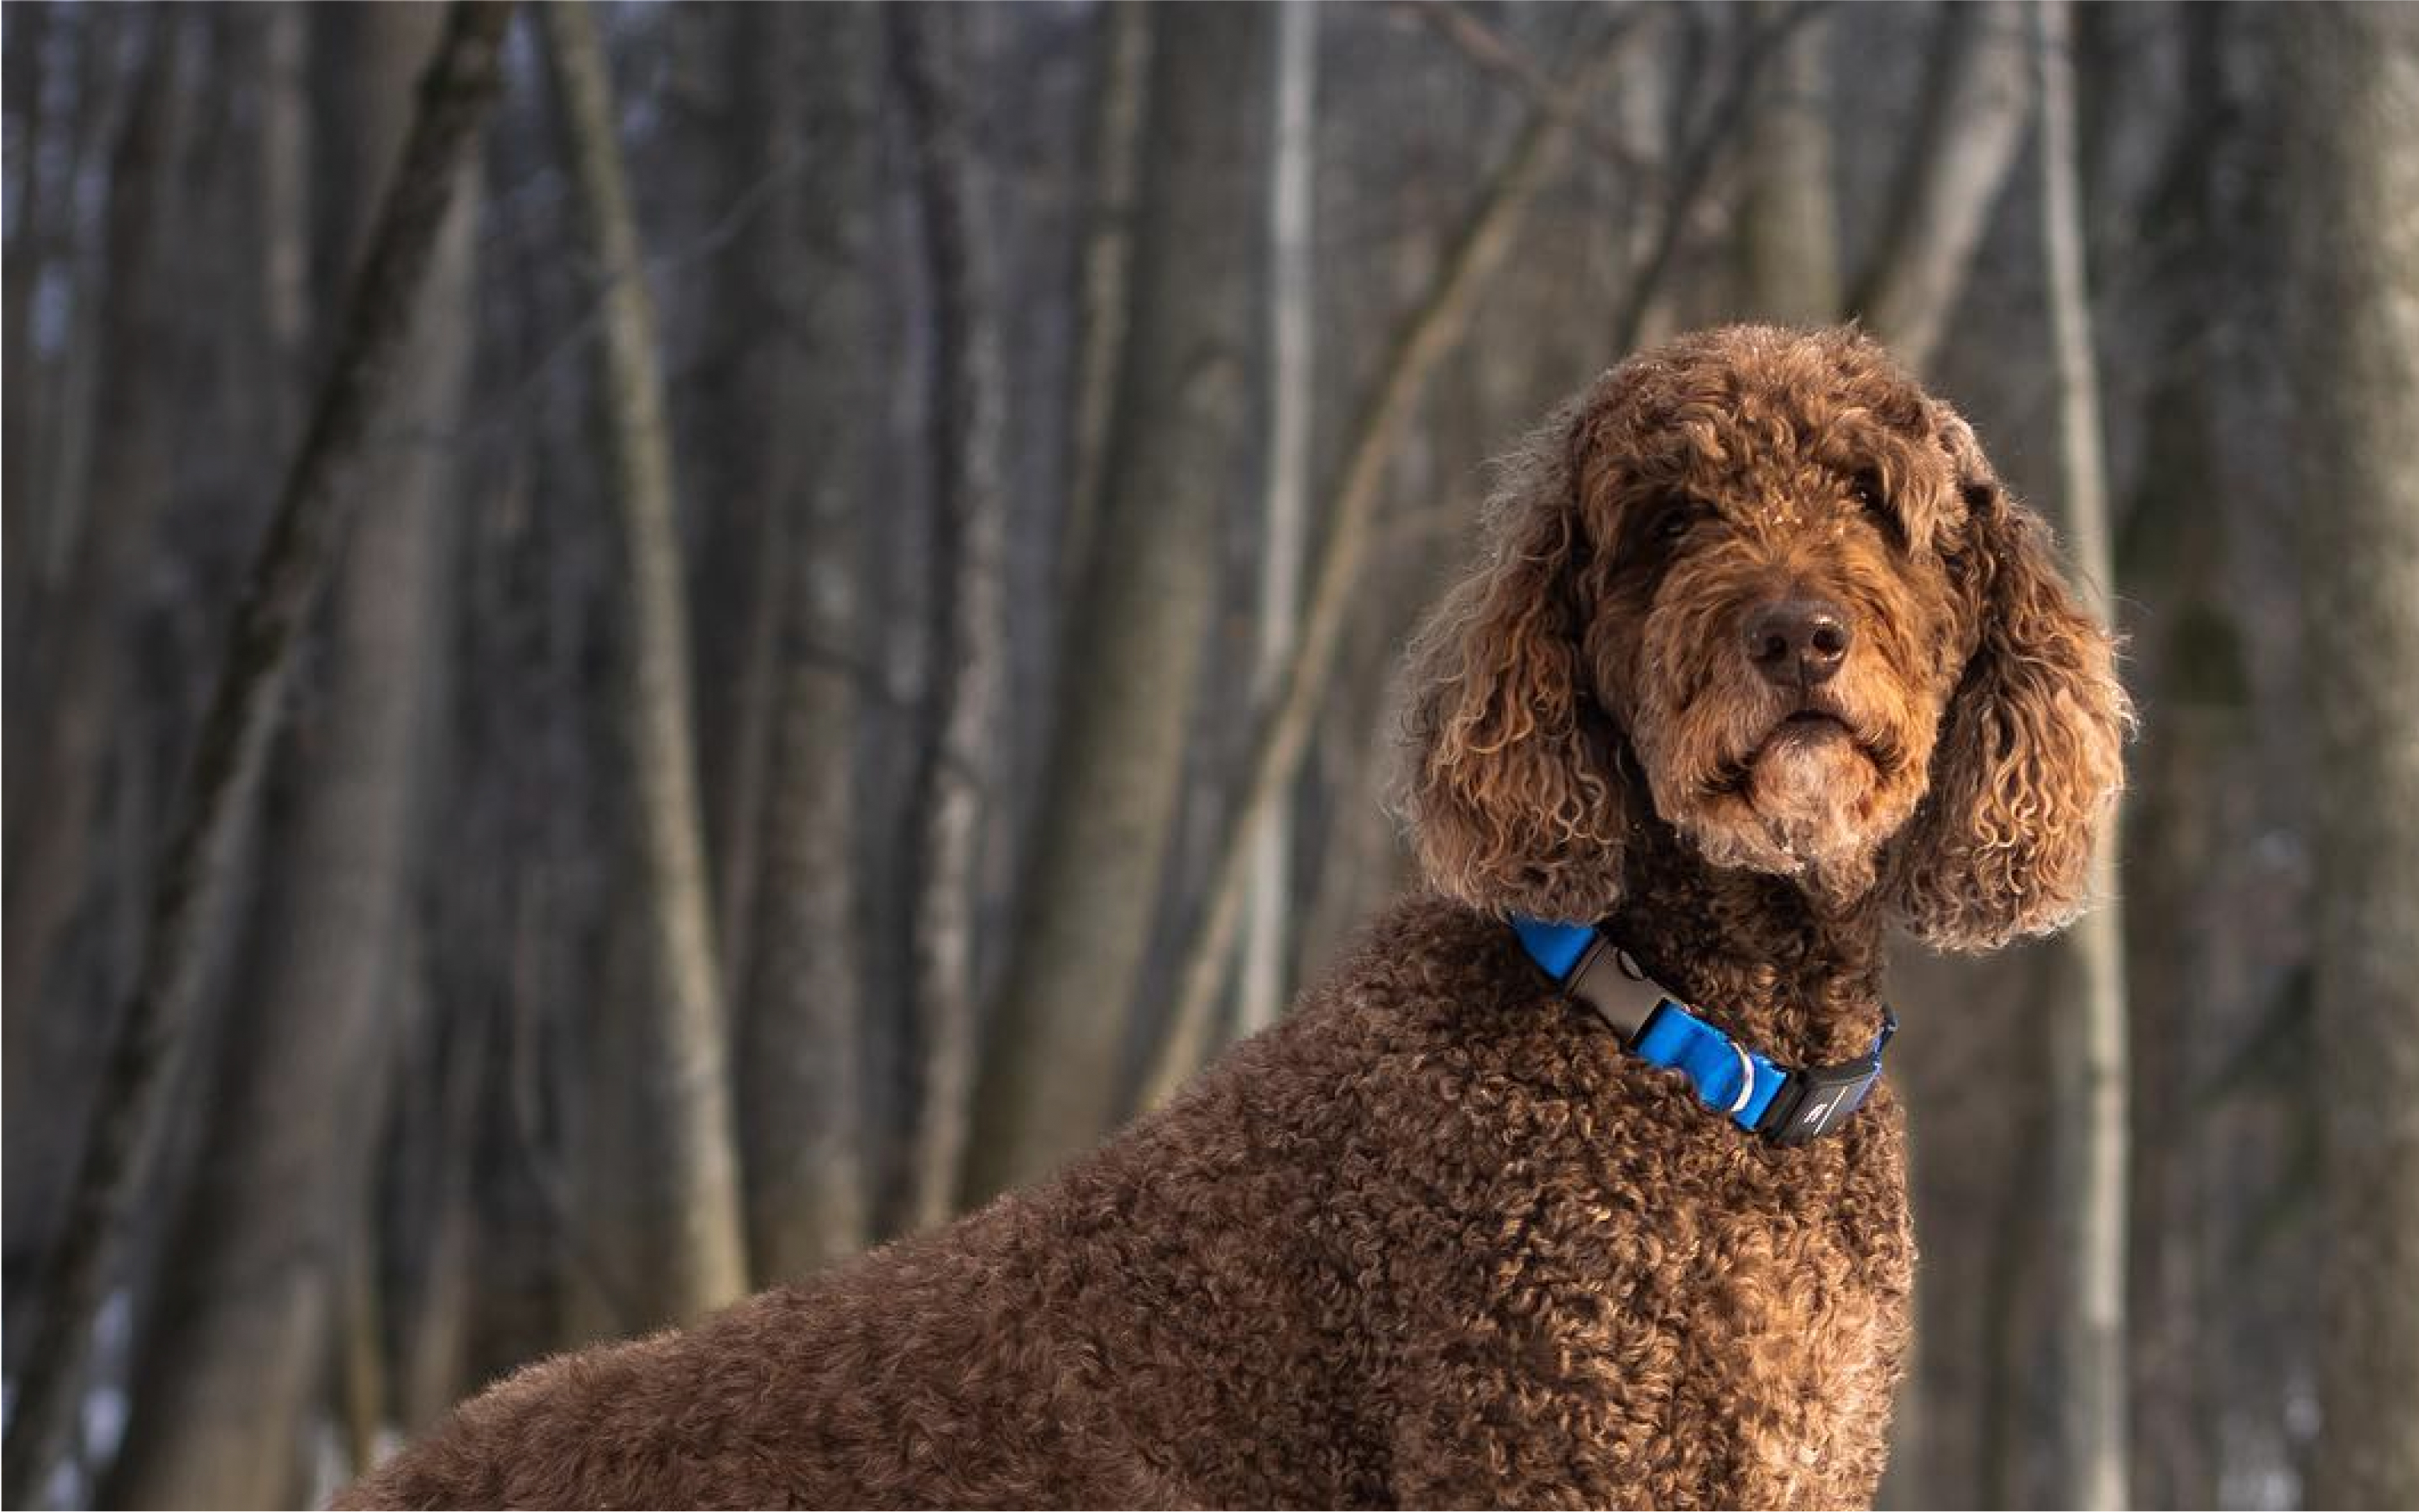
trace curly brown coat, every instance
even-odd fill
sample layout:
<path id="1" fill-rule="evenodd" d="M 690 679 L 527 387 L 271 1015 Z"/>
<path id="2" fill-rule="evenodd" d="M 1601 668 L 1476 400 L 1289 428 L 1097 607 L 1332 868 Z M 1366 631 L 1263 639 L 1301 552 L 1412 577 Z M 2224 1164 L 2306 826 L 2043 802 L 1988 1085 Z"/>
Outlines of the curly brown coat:
<path id="1" fill-rule="evenodd" d="M 2060 584 L 2040 522 L 2002 490 L 1965 424 L 1855 332 L 1731 328 L 1686 337 L 1611 371 L 1533 441 L 1497 496 L 1488 559 L 1446 602 L 1414 647 L 1407 809 L 1432 894 L 1399 903 L 1287 1022 L 1236 1049 L 1173 1103 L 1051 1179 L 962 1220 L 678 1332 L 536 1364 L 488 1391 L 352 1489 L 341 1505 L 1842 1505 L 1871 1499 L 1906 1336 L 1912 1262 L 1900 1112 L 1886 1085 L 1839 1134 L 1790 1148 L 1747 1136 L 1553 991 L 1501 920 L 1510 912 L 1595 921 L 1712 1019 L 1783 1064 L 1841 1061 L 1870 1046 L 1881 1017 L 1881 936 L 1893 918 L 1945 948 L 1982 949 L 2064 922 L 2081 906 L 2092 834 L 2117 791 L 2126 711 L 2106 640 Z"/>

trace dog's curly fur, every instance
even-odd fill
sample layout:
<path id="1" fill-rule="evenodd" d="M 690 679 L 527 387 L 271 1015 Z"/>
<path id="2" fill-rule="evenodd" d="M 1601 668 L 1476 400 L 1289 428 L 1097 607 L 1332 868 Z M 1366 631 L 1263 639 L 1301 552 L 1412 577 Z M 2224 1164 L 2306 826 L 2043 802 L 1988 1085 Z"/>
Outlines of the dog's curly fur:
<path id="1" fill-rule="evenodd" d="M 1942 947 L 1980 949 L 2064 922 L 2082 905 L 2092 836 L 2117 788 L 2126 711 L 2106 640 L 2059 583 L 2041 524 L 2002 489 L 1965 424 L 1857 333 L 1746 327 L 1687 336 L 1611 371 L 1529 445 L 1497 497 L 1487 561 L 1452 594 L 1414 647 L 1407 810 L 1432 893 L 1397 905 L 1287 1021 L 1236 1050 L 1173 1103 L 1050 1180 L 938 1231 L 742 1304 L 693 1329 L 542 1363 L 496 1386 L 347 1493 L 348 1505 L 1218 1504 L 1841 1505 L 1871 1499 L 1906 1334 L 1912 1260 L 1899 1112 L 1885 1084 L 1839 1134 L 1792 1148 L 1748 1137 L 1554 992 L 1502 921 L 1511 912 L 1598 922 L 1701 1011 L 1784 1064 L 1844 1061 L 1870 1047 L 1880 1023 L 1880 939 L 1893 918 Z M 1740 625 L 1758 604 L 1813 593 L 1842 608 L 1854 640 L 1829 681 L 1787 687 L 1749 667 Z"/>

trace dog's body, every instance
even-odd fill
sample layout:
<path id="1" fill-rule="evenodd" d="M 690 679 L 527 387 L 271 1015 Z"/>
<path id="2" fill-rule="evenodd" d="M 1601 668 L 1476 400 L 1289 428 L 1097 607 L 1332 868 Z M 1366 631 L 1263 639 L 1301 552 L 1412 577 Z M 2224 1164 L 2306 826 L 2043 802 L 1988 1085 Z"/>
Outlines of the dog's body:
<path id="1" fill-rule="evenodd" d="M 1037 1189 L 1008 1196 L 949 1229 L 874 1254 L 801 1288 L 770 1292 L 698 1328 L 537 1365 L 469 1405 L 450 1426 L 355 1490 L 362 1505 L 1844 1505 L 1871 1496 L 1905 1325 L 1910 1266 L 1897 1110 L 1881 1099 L 1837 1137 L 1791 1149 L 1742 1137 L 1673 1074 L 1626 1057 L 1601 1025 L 1563 1000 L 1502 924 L 1433 898 L 1399 905 L 1292 1018 L 1228 1057 L 1180 1099 Z M 1871 978 L 1779 982 L 1752 1002 L 1756 969 L 1708 962 L 1700 980 L 1765 1024 L 1837 1011 L 1871 1040 Z"/>
<path id="2" fill-rule="evenodd" d="M 1977 949 L 2072 917 L 2097 821 L 2113 795 L 2124 714 L 2104 635 L 2073 609 L 2027 515 L 2000 490 L 1966 427 L 1854 334 L 1740 328 L 1690 338 L 1625 363 L 1564 417 L 1498 498 L 1493 554 L 1442 609 L 1414 651 L 1409 814 L 1431 894 L 1398 906 L 1289 1020 L 1236 1050 L 1177 1101 L 1046 1182 L 931 1233 L 679 1333 L 539 1364 L 493 1389 L 348 1493 L 353 1505 L 1846 1505 L 1871 1499 L 1905 1340 L 1912 1262 L 1899 1113 L 1885 1086 L 1835 1134 L 1783 1146 L 1740 1130 L 1678 1075 L 1639 1060 L 1522 952 L 1508 916 L 1594 922 L 1708 1020 L 1782 1065 L 1832 1065 L 1867 1053 L 1881 1024 L 1881 939 L 1893 920 L 1941 945 Z"/>

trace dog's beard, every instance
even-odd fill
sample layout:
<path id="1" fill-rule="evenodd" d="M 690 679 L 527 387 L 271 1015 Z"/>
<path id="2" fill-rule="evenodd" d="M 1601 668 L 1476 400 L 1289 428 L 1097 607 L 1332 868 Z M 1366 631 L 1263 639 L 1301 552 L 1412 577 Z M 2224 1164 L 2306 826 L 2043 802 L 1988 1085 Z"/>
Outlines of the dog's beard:
<path id="1" fill-rule="evenodd" d="M 1631 731 L 1658 815 L 1713 866 L 1798 878 L 1827 895 L 1853 896 L 1871 887 L 1880 847 L 1911 816 L 1920 793 L 1919 774 L 1929 750 L 1909 750 L 1911 741 L 1844 711 L 1836 717 L 1780 714 L 1770 697 L 1726 698 L 1711 693 L 1672 717 L 1642 709 Z"/>

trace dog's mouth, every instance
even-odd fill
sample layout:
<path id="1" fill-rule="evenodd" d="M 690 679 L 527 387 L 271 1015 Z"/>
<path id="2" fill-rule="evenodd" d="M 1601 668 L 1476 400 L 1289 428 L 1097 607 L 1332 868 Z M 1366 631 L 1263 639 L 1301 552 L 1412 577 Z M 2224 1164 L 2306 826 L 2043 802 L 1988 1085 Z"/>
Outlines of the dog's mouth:
<path id="1" fill-rule="evenodd" d="M 1735 753 L 1724 758 L 1701 786 L 1707 796 L 1748 798 L 1759 765 L 1775 756 L 1817 754 L 1826 747 L 1837 743 L 1848 747 L 1871 764 L 1874 777 L 1885 778 L 1894 770 L 1898 758 L 1896 744 L 1881 733 L 1860 726 L 1841 710 L 1824 705 L 1809 705 L 1786 714 L 1768 726 L 1761 737 Z"/>
<path id="2" fill-rule="evenodd" d="M 1823 709 L 1808 708 L 1790 714 L 1778 723 L 1766 739 L 1766 745 L 1777 740 L 1814 734 L 1828 730 L 1854 734 L 1845 721 L 1837 715 Z"/>

